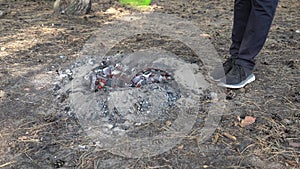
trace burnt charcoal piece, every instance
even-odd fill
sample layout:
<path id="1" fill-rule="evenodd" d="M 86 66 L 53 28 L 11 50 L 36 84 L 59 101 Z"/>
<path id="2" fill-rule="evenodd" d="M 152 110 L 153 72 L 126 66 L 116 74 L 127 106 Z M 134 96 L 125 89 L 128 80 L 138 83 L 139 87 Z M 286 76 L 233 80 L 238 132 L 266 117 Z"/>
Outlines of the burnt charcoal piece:
<path id="1" fill-rule="evenodd" d="M 161 83 L 161 82 L 165 83 L 171 80 L 175 80 L 174 79 L 171 74 L 166 72 L 162 70 L 150 68 L 148 68 L 144 70 L 137 73 L 135 77 L 134 77 L 131 82 L 133 83 L 129 86 L 136 87 L 140 87 L 148 84 L 155 83 Z"/>

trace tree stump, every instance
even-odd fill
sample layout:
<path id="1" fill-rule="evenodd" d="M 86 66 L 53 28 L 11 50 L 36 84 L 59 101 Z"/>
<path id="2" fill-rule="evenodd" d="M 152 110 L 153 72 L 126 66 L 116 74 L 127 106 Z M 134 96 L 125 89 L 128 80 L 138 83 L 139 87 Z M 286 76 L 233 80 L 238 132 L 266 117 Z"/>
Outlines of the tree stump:
<path id="1" fill-rule="evenodd" d="M 91 0 L 56 0 L 54 3 L 54 13 L 58 14 L 75 15 L 83 15 L 89 13 L 91 10 Z"/>

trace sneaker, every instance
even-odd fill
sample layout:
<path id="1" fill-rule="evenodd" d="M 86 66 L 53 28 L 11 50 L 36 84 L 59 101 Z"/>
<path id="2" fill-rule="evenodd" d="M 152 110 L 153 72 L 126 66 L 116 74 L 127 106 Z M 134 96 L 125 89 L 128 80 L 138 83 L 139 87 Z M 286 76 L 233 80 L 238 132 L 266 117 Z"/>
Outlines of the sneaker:
<path id="1" fill-rule="evenodd" d="M 250 69 L 244 68 L 242 66 L 234 64 L 232 67 L 232 68 L 225 76 L 222 80 L 222 82 L 218 84 L 220 86 L 233 89 L 237 89 L 242 88 L 255 80 L 255 76 L 254 75 Z"/>
<path id="2" fill-rule="evenodd" d="M 233 57 L 231 57 L 227 59 L 222 65 L 223 66 L 217 67 L 212 71 L 210 75 L 211 79 L 217 82 L 221 81 L 222 78 L 231 70 L 233 63 L 234 65 L 235 58 Z"/>

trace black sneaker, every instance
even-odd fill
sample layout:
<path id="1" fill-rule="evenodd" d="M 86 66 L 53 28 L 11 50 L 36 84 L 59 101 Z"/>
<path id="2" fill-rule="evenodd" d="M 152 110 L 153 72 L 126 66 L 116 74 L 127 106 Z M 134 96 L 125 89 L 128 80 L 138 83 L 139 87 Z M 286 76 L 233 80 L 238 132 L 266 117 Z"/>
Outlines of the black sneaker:
<path id="1" fill-rule="evenodd" d="M 223 66 L 217 67 L 212 71 L 210 75 L 212 79 L 213 80 L 217 82 L 221 81 L 222 78 L 231 70 L 232 66 L 233 65 L 235 61 L 235 57 L 231 57 L 227 59 L 222 65 Z"/>
<path id="2" fill-rule="evenodd" d="M 252 71 L 239 65 L 234 64 L 232 67 L 232 68 L 225 76 L 222 80 L 222 82 L 218 84 L 220 86 L 228 88 L 237 89 L 242 88 L 255 80 L 255 77 Z"/>

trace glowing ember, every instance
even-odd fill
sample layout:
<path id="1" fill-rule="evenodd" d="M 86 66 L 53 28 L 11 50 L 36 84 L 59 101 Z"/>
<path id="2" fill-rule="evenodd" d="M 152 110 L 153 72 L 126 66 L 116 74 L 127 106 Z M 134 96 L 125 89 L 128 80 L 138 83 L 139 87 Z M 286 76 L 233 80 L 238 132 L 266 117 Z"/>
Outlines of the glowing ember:
<path id="1" fill-rule="evenodd" d="M 130 80 L 128 78 L 125 70 L 122 70 L 123 66 L 119 64 L 112 65 L 108 65 L 108 63 L 104 61 L 102 63 L 89 74 L 90 82 L 90 89 L 93 91 L 98 91 L 108 87 L 116 88 L 117 87 L 135 87 L 139 88 L 140 87 L 148 84 L 159 83 L 165 83 L 171 80 L 174 80 L 173 76 L 169 73 L 165 71 L 159 69 L 153 68 L 147 68 L 139 72 Z M 130 71 L 135 71 L 135 69 L 134 69 Z"/>

